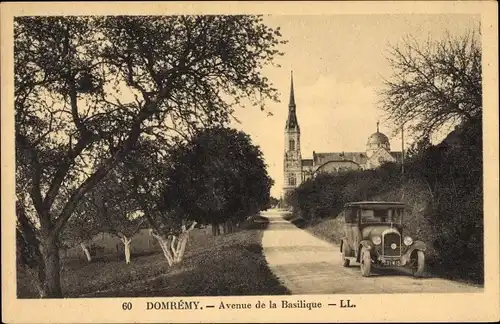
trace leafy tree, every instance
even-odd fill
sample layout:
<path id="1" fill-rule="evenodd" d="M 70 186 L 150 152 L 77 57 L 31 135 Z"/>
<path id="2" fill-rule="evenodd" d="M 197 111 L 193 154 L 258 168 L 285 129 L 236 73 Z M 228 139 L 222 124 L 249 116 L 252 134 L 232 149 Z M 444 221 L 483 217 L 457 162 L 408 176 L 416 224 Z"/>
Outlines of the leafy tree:
<path id="1" fill-rule="evenodd" d="M 103 220 L 97 209 L 95 207 L 92 201 L 93 196 L 88 197 L 84 197 L 80 202 L 74 213 L 74 217 L 71 218 L 61 233 L 61 245 L 66 248 L 70 248 L 79 245 L 82 249 L 88 262 L 92 261 L 91 247 L 94 236 L 101 232 L 103 228 Z"/>
<path id="2" fill-rule="evenodd" d="M 125 260 L 128 265 L 131 261 L 131 244 L 133 236 L 142 229 L 146 228 L 147 224 L 144 214 L 137 202 L 133 197 L 134 191 L 129 188 L 127 183 L 119 178 L 121 169 L 119 166 L 104 179 L 92 194 L 93 198 L 92 201 L 102 220 L 102 231 L 109 233 L 119 238 L 124 245 L 124 252 Z"/>
<path id="3" fill-rule="evenodd" d="M 74 215 L 69 221 L 62 233 L 61 240 L 65 247 L 72 247 L 76 245 L 80 245 L 90 263 L 92 259 L 92 254 L 89 248 L 91 247 L 93 238 L 99 233 L 109 233 L 119 238 L 124 245 L 124 253 L 126 262 L 130 264 L 130 246 L 132 238 L 135 234 L 147 224 L 144 219 L 143 214 L 133 197 L 134 193 L 127 187 L 126 183 L 118 178 L 120 167 L 117 167 L 112 171 L 82 199 L 79 205 L 75 210 Z"/>
<path id="4" fill-rule="evenodd" d="M 242 132 L 233 129 L 221 127 L 216 127 L 202 131 L 190 142 L 173 150 L 171 154 L 172 160 L 167 175 L 168 182 L 164 192 L 165 208 L 181 212 L 189 219 L 204 224 L 212 224 L 212 229 L 217 229 L 219 224 L 226 223 L 226 231 L 232 231 L 232 225 L 237 224 L 249 216 L 258 212 L 269 201 L 272 182 L 267 173 L 266 166 L 260 149 L 252 144 L 249 136 Z M 219 231 L 215 230 L 213 234 L 217 235 Z"/>
<path id="5" fill-rule="evenodd" d="M 260 16 L 167 16 L 62 17 L 19 17 L 15 19 L 14 33 L 16 152 L 19 179 L 24 179 L 37 219 L 43 263 L 38 266 L 45 272 L 43 286 L 44 296 L 54 298 L 61 297 L 59 253 L 60 235 L 79 203 L 130 151 L 139 140 L 147 136 L 156 138 L 161 136 L 173 143 L 203 126 L 227 122 L 233 106 L 246 97 L 255 105 L 262 104 L 265 99 L 276 99 L 276 91 L 265 77 L 261 77 L 261 67 L 272 62 L 278 54 L 280 32 L 264 25 Z"/>
<path id="6" fill-rule="evenodd" d="M 166 185 L 167 181 L 167 170 L 170 163 L 170 157 L 169 153 L 162 144 L 161 140 L 142 139 L 134 147 L 117 170 L 124 186 L 127 186 L 132 193 L 130 199 L 136 202 L 151 228 L 149 233 L 157 239 L 169 265 L 180 262 L 179 251 L 185 249 L 185 245 L 179 243 L 184 242 L 183 238 L 188 236 L 189 231 L 193 229 L 196 224 L 195 222 L 188 222 L 179 214 L 165 208 L 163 196 L 163 189 Z"/>
<path id="7" fill-rule="evenodd" d="M 384 88 L 380 91 L 382 107 L 390 119 L 398 125 L 404 124 L 411 133 L 418 138 L 429 136 L 438 131 L 442 131 L 443 127 L 456 125 L 474 119 L 481 118 L 482 110 L 482 81 L 481 44 L 476 29 L 460 37 L 448 36 L 445 40 L 435 41 L 430 40 L 422 45 L 412 37 L 407 37 L 402 44 L 390 48 L 388 60 L 393 70 L 392 76 L 385 80 Z"/>

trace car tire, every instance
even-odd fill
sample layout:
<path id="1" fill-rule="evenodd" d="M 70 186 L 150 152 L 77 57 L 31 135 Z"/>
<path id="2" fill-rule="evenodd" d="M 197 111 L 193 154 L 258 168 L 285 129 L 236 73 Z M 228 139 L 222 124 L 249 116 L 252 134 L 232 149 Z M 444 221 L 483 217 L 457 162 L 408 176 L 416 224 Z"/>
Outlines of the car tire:
<path id="1" fill-rule="evenodd" d="M 370 251 L 363 247 L 361 251 L 360 264 L 361 273 L 363 277 L 366 277 L 370 276 L 372 262 L 371 264 L 371 256 Z"/>
<path id="2" fill-rule="evenodd" d="M 349 267 L 350 265 L 350 260 L 346 258 L 345 253 L 345 248 L 342 247 L 341 250 L 341 256 L 342 266 L 345 267 Z"/>
<path id="3" fill-rule="evenodd" d="M 423 251 L 416 251 L 415 255 L 416 257 L 416 262 L 412 262 L 412 272 L 414 277 L 422 277 L 424 273 L 425 267 L 425 255 Z"/>

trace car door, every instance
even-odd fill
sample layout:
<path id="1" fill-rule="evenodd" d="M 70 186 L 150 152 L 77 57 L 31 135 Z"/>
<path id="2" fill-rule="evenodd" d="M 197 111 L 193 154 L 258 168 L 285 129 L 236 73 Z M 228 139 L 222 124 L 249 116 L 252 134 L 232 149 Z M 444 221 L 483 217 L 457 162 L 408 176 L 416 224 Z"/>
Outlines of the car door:
<path id="1" fill-rule="evenodd" d="M 355 241 L 357 236 L 358 227 L 357 216 L 357 212 L 355 208 L 351 208 L 345 211 L 346 215 L 345 219 L 346 221 L 344 229 L 345 229 L 345 233 L 346 241 L 347 245 L 346 254 L 353 257 L 357 246 Z"/>
<path id="2" fill-rule="evenodd" d="M 356 212 L 356 218 L 355 216 L 356 221 L 355 226 L 352 227 L 351 235 L 352 237 L 352 244 L 353 244 L 352 248 L 354 252 L 354 256 L 358 257 L 358 248 L 360 241 L 360 225 L 359 227 L 361 213 L 360 209 L 357 209 Z"/>

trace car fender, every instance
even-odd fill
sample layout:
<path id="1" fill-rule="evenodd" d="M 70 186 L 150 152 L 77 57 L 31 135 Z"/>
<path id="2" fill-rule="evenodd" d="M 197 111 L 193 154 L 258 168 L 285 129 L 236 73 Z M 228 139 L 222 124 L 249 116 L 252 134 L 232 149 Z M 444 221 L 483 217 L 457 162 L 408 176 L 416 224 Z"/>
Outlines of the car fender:
<path id="1" fill-rule="evenodd" d="M 426 245 L 424 242 L 420 241 L 414 241 L 413 244 L 408 247 L 406 251 L 402 257 L 402 265 L 405 265 L 410 259 L 411 255 L 415 250 L 420 251 L 426 251 Z"/>
<path id="2" fill-rule="evenodd" d="M 411 249 L 411 251 L 415 250 L 426 251 L 426 244 L 422 241 L 417 241 L 419 240 L 415 241 L 414 241 L 412 245 L 410 245 L 409 250 Z"/>
<path id="3" fill-rule="evenodd" d="M 356 261 L 359 262 L 360 260 L 361 249 L 364 247 L 365 248 L 370 251 L 374 248 L 374 244 L 369 240 L 362 240 L 359 244 L 357 256 Z"/>

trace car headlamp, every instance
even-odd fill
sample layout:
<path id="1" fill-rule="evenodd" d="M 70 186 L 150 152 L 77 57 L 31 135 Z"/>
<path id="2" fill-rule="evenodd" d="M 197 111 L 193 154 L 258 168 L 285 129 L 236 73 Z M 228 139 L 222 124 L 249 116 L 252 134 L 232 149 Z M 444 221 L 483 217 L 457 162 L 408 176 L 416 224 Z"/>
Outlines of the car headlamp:
<path id="1" fill-rule="evenodd" d="M 411 237 L 407 236 L 404 239 L 404 243 L 406 246 L 410 246 L 413 242 L 413 239 Z"/>
<path id="2" fill-rule="evenodd" d="M 373 244 L 378 245 L 382 244 L 381 243 L 381 237 L 379 236 L 375 236 L 371 238 L 373 239 L 372 240 Z"/>

